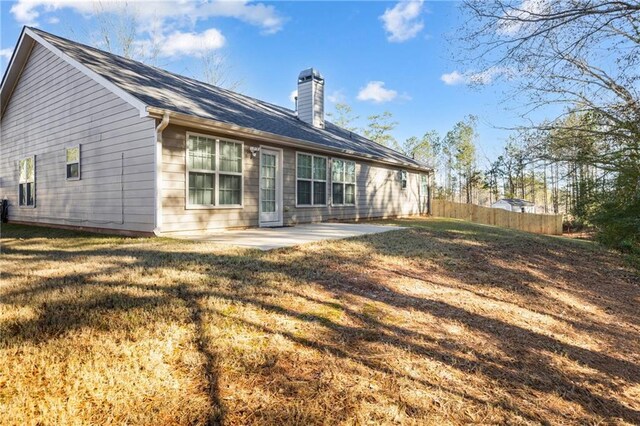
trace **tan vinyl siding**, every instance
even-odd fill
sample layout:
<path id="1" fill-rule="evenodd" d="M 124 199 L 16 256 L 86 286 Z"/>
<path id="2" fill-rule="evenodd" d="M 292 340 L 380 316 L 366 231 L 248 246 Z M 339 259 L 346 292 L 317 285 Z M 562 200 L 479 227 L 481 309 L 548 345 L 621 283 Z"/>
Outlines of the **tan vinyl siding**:
<path id="1" fill-rule="evenodd" d="M 36 43 L 14 91 L 2 120 L 0 145 L 2 154 L 0 161 L 0 195 L 10 201 L 9 220 L 148 232 L 155 228 L 155 210 L 154 119 L 139 117 L 139 111 L 40 45 Z M 17 203 L 18 187 L 18 160 L 31 155 L 36 157 L 36 208 L 20 208 Z M 65 149 L 80 144 L 80 180 L 67 180 Z"/>
<path id="2" fill-rule="evenodd" d="M 399 176 L 400 168 L 395 168 L 367 161 L 356 160 L 356 206 L 331 206 L 331 182 L 329 169 L 328 196 L 328 205 L 324 207 L 296 207 L 295 191 L 296 171 L 296 152 L 315 154 L 313 151 L 286 147 L 244 139 L 244 208 L 187 209 L 185 201 L 186 188 L 185 147 L 186 135 L 188 131 L 223 138 L 225 136 L 173 125 L 168 125 L 163 134 L 163 190 L 163 232 L 173 232 L 204 229 L 215 229 L 258 226 L 259 155 L 253 158 L 250 153 L 250 147 L 267 146 L 283 149 L 283 195 L 284 209 L 283 216 L 285 225 L 332 220 L 357 220 L 371 218 L 415 215 L 426 213 L 424 201 L 421 206 L 419 193 L 420 185 L 420 174 L 409 171 L 407 188 L 402 191 Z M 325 154 L 315 153 L 326 157 L 330 163 L 332 157 Z"/>
<path id="3" fill-rule="evenodd" d="M 167 232 L 202 229 L 217 229 L 229 227 L 246 227 L 257 226 L 258 208 L 258 157 L 253 158 L 249 152 L 249 146 L 258 146 L 258 144 L 245 141 L 243 153 L 244 207 L 221 207 L 208 209 L 194 208 L 186 209 L 186 175 L 185 152 L 186 134 L 189 129 L 170 125 L 163 131 L 163 153 L 162 206 L 163 222 L 162 231 Z M 207 134 L 207 132 L 191 130 L 196 133 Z"/>

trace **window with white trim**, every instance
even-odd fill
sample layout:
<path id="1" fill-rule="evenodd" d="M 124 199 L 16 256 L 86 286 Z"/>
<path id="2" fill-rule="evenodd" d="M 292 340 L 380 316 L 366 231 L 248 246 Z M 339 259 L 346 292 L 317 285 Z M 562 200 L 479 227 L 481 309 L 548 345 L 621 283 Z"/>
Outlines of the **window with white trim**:
<path id="1" fill-rule="evenodd" d="M 187 140 L 187 148 L 186 152 L 188 181 L 188 196 L 187 205 L 208 207 L 221 206 L 241 206 L 243 193 L 243 143 L 218 139 L 205 136 L 189 134 Z"/>
<path id="2" fill-rule="evenodd" d="M 400 170 L 399 173 L 399 178 L 401 185 L 401 189 L 404 190 L 407 188 L 407 171 L 405 170 Z"/>
<path id="3" fill-rule="evenodd" d="M 66 156 L 66 180 L 80 180 L 80 145 L 75 146 L 66 148 L 65 152 Z"/>
<path id="4" fill-rule="evenodd" d="M 355 162 L 346 160 L 333 159 L 332 164 L 332 205 L 355 205 L 356 177 L 355 166 Z"/>
<path id="5" fill-rule="evenodd" d="M 33 207 L 35 206 L 35 156 L 31 156 L 20 160 L 19 163 L 19 205 Z"/>
<path id="6" fill-rule="evenodd" d="M 323 206 L 327 204 L 327 158 L 325 157 L 301 153 L 297 153 L 296 168 L 296 205 L 303 206 Z"/>

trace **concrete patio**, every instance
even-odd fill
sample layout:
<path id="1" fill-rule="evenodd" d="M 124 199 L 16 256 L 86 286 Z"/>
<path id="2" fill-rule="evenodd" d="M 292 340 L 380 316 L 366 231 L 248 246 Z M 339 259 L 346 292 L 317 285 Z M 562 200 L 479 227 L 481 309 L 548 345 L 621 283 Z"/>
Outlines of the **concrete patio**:
<path id="1" fill-rule="evenodd" d="M 332 240 L 404 229 L 403 227 L 390 225 L 358 224 L 352 223 L 318 223 L 314 224 L 304 224 L 291 227 L 267 228 L 256 228 L 241 230 L 224 230 L 213 232 L 197 232 L 183 233 L 169 236 L 173 238 L 206 241 L 235 246 L 253 248 L 261 250 L 268 250 L 324 240 Z"/>

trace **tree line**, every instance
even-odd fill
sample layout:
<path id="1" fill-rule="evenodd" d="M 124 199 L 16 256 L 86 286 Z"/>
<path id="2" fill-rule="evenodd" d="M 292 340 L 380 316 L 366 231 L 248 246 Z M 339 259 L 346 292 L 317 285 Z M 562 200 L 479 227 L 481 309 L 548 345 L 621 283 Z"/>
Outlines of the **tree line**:
<path id="1" fill-rule="evenodd" d="M 529 0 L 523 1 L 501 0 L 465 0 L 461 7 L 467 19 L 459 32 L 459 59 L 478 69 L 512 79 L 513 92 L 509 96 L 524 105 L 522 116 L 530 123 L 516 130 L 518 144 L 498 164 L 512 163 L 520 174 L 520 182 L 514 181 L 513 187 L 526 185 L 525 169 L 529 169 L 531 192 L 538 187 L 534 182 L 542 176 L 542 185 L 551 185 L 551 205 L 554 212 L 564 212 L 573 226 L 586 226 L 594 229 L 602 242 L 626 251 L 640 252 L 640 3 L 636 1 L 582 0 Z M 551 119 L 539 122 L 533 119 L 531 112 L 554 105 L 559 106 L 560 113 Z"/>
<path id="2" fill-rule="evenodd" d="M 498 157 L 486 160 L 487 166 L 481 169 L 478 165 L 476 117 L 465 117 L 443 136 L 431 131 L 400 143 L 389 134 L 396 125 L 390 113 L 368 117 L 367 127 L 361 131 L 367 137 L 434 165 L 436 169 L 436 195 L 461 202 L 487 204 L 501 197 L 515 197 L 534 201 L 541 211 L 565 215 L 567 224 L 576 228 L 586 227 L 595 230 L 599 240 L 618 249 L 640 253 L 640 2 L 598 0 L 465 0 L 460 6 L 466 18 L 456 45 L 462 47 L 457 58 L 479 74 L 489 74 L 509 80 L 512 91 L 504 95 L 523 107 L 522 117 L 529 124 L 513 128 L 513 134 Z M 560 112 L 550 120 L 534 121 L 531 112 L 557 105 Z M 350 107 L 342 105 L 337 115 L 348 122 Z M 483 79 L 471 79 L 472 83 L 482 84 Z"/>

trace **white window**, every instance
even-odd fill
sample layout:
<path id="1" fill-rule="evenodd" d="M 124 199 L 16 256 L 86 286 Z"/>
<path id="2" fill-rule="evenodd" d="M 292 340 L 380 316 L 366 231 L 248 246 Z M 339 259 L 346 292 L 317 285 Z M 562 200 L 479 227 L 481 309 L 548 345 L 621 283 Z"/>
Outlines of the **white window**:
<path id="1" fill-rule="evenodd" d="M 332 205 L 355 205 L 355 195 L 356 181 L 355 162 L 345 160 L 333 159 L 332 166 Z"/>
<path id="2" fill-rule="evenodd" d="M 429 187 L 428 180 L 428 176 L 425 174 L 421 174 L 420 177 L 420 196 L 424 198 L 428 197 L 428 185 Z"/>
<path id="3" fill-rule="evenodd" d="M 224 140 L 218 140 L 219 151 L 219 169 L 218 174 L 219 190 L 218 205 L 228 206 L 226 205 L 236 206 L 242 204 L 243 156 L 243 144 Z"/>
<path id="4" fill-rule="evenodd" d="M 404 190 L 407 188 L 407 171 L 403 170 L 402 170 L 400 171 L 399 172 L 399 178 L 401 185 L 401 189 Z"/>
<path id="5" fill-rule="evenodd" d="M 186 152 L 188 181 L 187 190 L 187 205 L 199 207 L 241 207 L 243 198 L 243 144 L 239 142 L 217 139 L 208 136 L 188 134 Z"/>
<path id="6" fill-rule="evenodd" d="M 66 148 L 66 180 L 80 180 L 80 145 L 75 146 Z"/>
<path id="7" fill-rule="evenodd" d="M 308 154 L 298 153 L 296 162 L 297 166 L 296 173 L 296 205 L 303 206 L 322 206 L 327 204 L 327 158 L 325 157 Z"/>
<path id="8" fill-rule="evenodd" d="M 19 205 L 22 206 L 35 207 L 35 157 L 33 156 L 19 160 Z"/>

